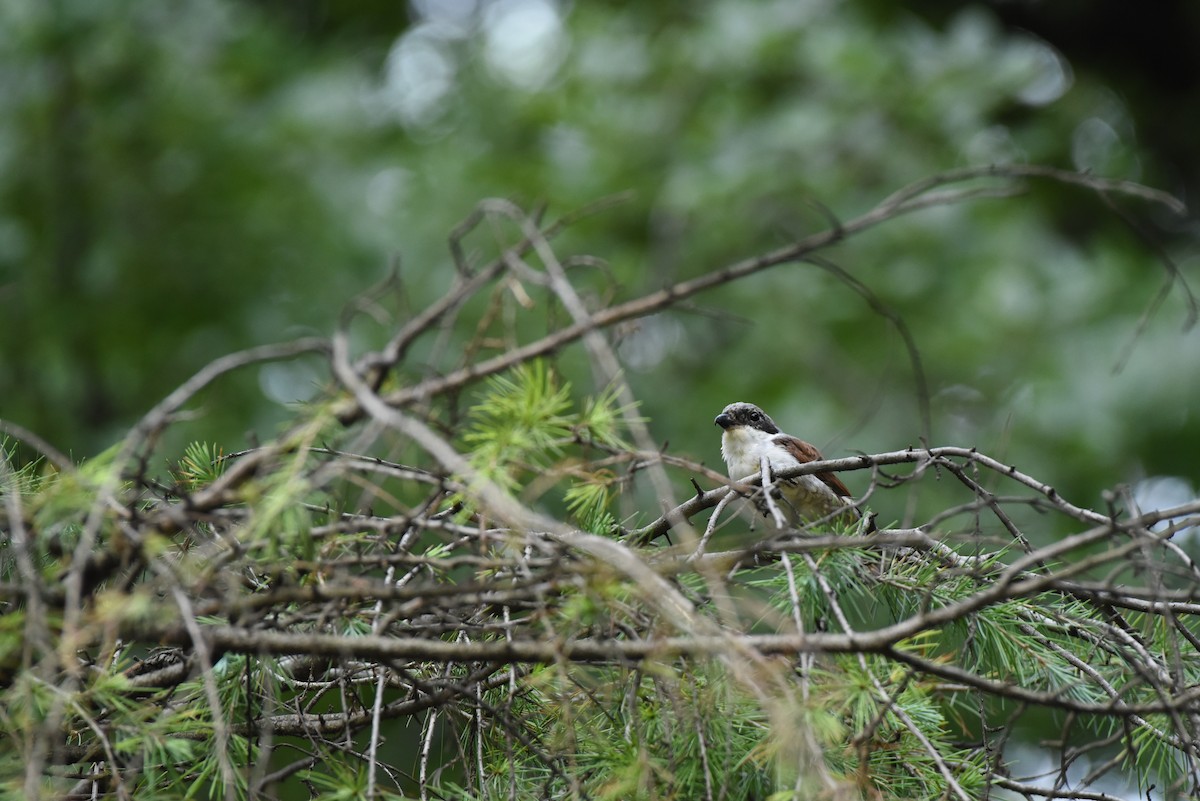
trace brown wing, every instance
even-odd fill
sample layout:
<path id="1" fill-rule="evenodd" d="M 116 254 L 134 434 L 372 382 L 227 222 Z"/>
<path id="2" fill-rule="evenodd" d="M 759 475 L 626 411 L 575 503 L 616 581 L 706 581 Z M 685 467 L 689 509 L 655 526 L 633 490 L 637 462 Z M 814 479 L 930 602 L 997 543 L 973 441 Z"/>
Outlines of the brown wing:
<path id="1" fill-rule="evenodd" d="M 775 436 L 774 441 L 782 446 L 795 458 L 801 463 L 805 463 L 822 460 L 822 456 L 817 448 L 811 444 L 797 438 L 786 435 Z M 842 497 L 851 498 L 852 494 L 834 472 L 819 472 L 814 475 L 822 481 L 836 494 Z"/>

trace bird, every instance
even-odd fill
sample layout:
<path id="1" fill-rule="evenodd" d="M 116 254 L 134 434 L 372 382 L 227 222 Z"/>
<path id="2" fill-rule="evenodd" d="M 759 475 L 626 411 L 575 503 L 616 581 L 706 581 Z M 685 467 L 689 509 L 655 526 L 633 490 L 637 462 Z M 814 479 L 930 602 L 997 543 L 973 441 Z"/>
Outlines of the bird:
<path id="1" fill-rule="evenodd" d="M 822 456 L 815 446 L 796 437 L 784 433 L 762 409 L 752 403 L 737 402 L 727 405 L 713 422 L 723 429 L 721 451 L 731 479 L 737 481 L 762 472 L 762 459 L 767 461 L 772 474 L 806 463 L 822 460 Z M 777 506 L 792 526 L 836 515 L 840 519 L 857 520 L 860 516 L 849 490 L 833 472 L 818 473 L 774 481 L 782 502 Z M 758 504 L 765 514 L 770 513 L 764 504 Z"/>

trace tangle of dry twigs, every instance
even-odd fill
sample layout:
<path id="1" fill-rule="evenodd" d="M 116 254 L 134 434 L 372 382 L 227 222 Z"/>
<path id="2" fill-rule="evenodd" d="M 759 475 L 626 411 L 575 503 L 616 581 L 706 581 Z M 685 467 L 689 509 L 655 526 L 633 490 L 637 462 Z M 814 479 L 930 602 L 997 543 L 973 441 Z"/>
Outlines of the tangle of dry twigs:
<path id="1" fill-rule="evenodd" d="M 831 245 L 917 209 L 1015 193 L 1029 178 L 1069 182 L 1106 197 L 1129 195 L 1175 208 L 1175 200 L 1143 187 L 1033 167 L 964 169 L 895 192 L 869 212 L 783 247 L 634 299 L 591 309 L 548 243 L 570 220 L 544 226 L 504 202 L 486 201 L 451 239 L 457 274 L 448 293 L 403 323 L 380 349 L 354 357 L 347 333 L 245 351 L 212 363 L 133 427 L 108 470 L 83 476 L 58 453 L 15 426 L 5 430 L 46 453 L 39 494 L 22 491 L 31 480 L 7 459 L 0 462 L 5 507 L 2 608 L 23 622 L 5 630 L 3 721 L 27 797 L 130 797 L 150 769 L 149 745 L 125 748 L 134 719 L 149 730 L 189 707 L 205 725 L 176 726 L 172 738 L 210 741 L 217 756 L 205 782 L 227 797 L 267 798 L 333 754 L 358 761 L 369 776 L 368 796 L 386 785 L 426 797 L 447 770 L 480 795 L 497 774 L 482 744 L 540 759 L 546 796 L 593 797 L 595 776 L 574 761 L 582 747 L 565 740 L 579 721 L 551 732 L 536 699 L 551 700 L 562 717 L 596 702 L 615 723 L 648 696 L 681 706 L 714 666 L 793 743 L 775 752 L 810 797 L 838 797 L 848 783 L 882 797 L 875 758 L 906 737 L 948 798 L 986 797 L 999 788 L 1027 797 L 1103 799 L 1100 781 L 1152 749 L 1164 754 L 1161 773 L 1180 794 L 1200 787 L 1200 570 L 1172 538 L 1200 524 L 1200 501 L 1170 509 L 1095 511 L 1065 498 L 1045 481 L 967 447 L 931 446 L 824 461 L 776 477 L 834 469 L 871 476 L 866 499 L 938 477 L 958 482 L 958 500 L 905 525 L 782 531 L 731 512 L 762 487 L 752 478 L 735 484 L 683 456 L 657 449 L 603 331 L 784 263 L 813 259 Z M 622 449 L 576 437 L 555 445 L 574 454 L 571 470 L 616 473 L 631 498 L 643 477 L 659 503 L 637 528 L 588 533 L 555 509 L 500 483 L 450 432 L 464 423 L 463 392 L 481 380 L 554 353 L 581 340 L 600 387 L 610 385 L 633 444 Z M 257 448 L 215 459 L 203 481 L 153 475 L 151 457 L 163 433 L 199 389 L 248 364 L 315 353 L 331 360 L 329 395 L 287 433 Z M 433 371 L 406 363 L 414 344 L 451 329 L 470 300 L 520 286 L 537 287 L 568 313 L 565 324 L 495 355 L 440 362 Z M 838 669 L 861 671 L 874 711 L 863 721 L 844 713 L 846 751 L 858 751 L 856 781 L 795 711 L 815 702 Z M 1002 757 L 1019 726 L 1049 721 L 1061 761 L 1047 776 L 1016 776 Z M 511 221 L 518 237 L 487 264 L 473 267 L 465 243 L 483 219 Z M 701 717 L 692 721 L 707 798 L 728 796 L 715 742 Z M 913 694 L 946 707 L 958 727 L 952 752 L 925 727 Z M 396 720 L 412 720 L 421 734 L 411 750 L 386 748 Z M 778 593 L 769 604 L 756 587 L 764 576 L 777 576 Z M 1093 748 L 1092 771 L 1080 780 L 1075 763 Z M 516 757 L 502 786 L 518 786 Z M 96 704 L 120 696 L 129 708 Z M 37 715 L 18 708 L 36 697 Z"/>

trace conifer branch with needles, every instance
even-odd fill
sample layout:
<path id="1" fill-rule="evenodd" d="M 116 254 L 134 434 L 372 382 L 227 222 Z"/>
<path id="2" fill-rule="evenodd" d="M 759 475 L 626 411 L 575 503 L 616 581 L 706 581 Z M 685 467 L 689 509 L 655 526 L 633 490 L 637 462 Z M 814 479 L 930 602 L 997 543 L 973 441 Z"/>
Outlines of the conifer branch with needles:
<path id="1" fill-rule="evenodd" d="M 957 170 L 915 183 L 824 231 L 637 298 L 596 304 L 550 245 L 565 223 L 544 224 L 506 201 L 484 200 L 450 239 L 456 270 L 446 294 L 384 335 L 379 349 L 355 355 L 345 325 L 330 337 L 253 349 L 213 362 L 152 410 L 113 452 L 78 466 L 16 425 L 2 429 L 47 457 L 29 462 L 0 447 L 5 553 L 0 572 L 0 710 L 7 797 L 180 797 L 199 788 L 228 798 L 361 790 L 379 797 L 987 798 L 994 788 L 1052 799 L 1105 799 L 1104 778 L 1121 774 L 1180 797 L 1200 790 L 1200 573 L 1177 540 L 1200 526 L 1200 502 L 1153 510 L 1090 509 L 1044 479 L 969 447 L 932 445 L 830 460 L 729 480 L 653 437 L 606 330 L 786 263 L 816 259 L 829 246 L 923 208 L 1010 197 L 1034 179 L 1176 208 L 1176 201 L 1148 188 L 1031 166 Z M 328 388 L 278 436 L 245 451 L 196 441 L 156 474 L 154 456 L 198 390 L 254 363 L 316 354 L 330 361 Z M 900 525 L 841 526 L 835 521 L 794 530 L 739 516 L 739 501 L 786 480 L 829 470 L 868 476 L 867 504 L 948 476 L 950 501 Z M 1060 764 L 1048 775 L 1021 775 L 1005 749 L 1028 728 L 1054 726 Z M 474 299 L 550 311 L 542 329 L 509 325 L 504 314 L 459 321 Z M 409 364 L 413 349 L 461 322 L 471 331 L 466 360 L 432 347 L 442 362 Z M 484 221 L 495 222 L 494 256 L 477 267 L 464 254 Z M 555 357 L 577 341 L 581 360 L 593 386 L 573 385 Z M 1081 752 L 1096 755 L 1084 782 L 1071 767 Z"/>

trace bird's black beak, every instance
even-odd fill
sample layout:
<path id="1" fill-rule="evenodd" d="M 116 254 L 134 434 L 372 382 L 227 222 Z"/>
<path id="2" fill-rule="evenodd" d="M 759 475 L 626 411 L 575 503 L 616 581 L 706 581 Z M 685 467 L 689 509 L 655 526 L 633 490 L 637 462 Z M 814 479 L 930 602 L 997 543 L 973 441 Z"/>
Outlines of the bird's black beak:
<path id="1" fill-rule="evenodd" d="M 724 429 L 730 428 L 733 424 L 733 419 L 727 413 L 722 413 L 715 418 L 714 423 Z"/>

